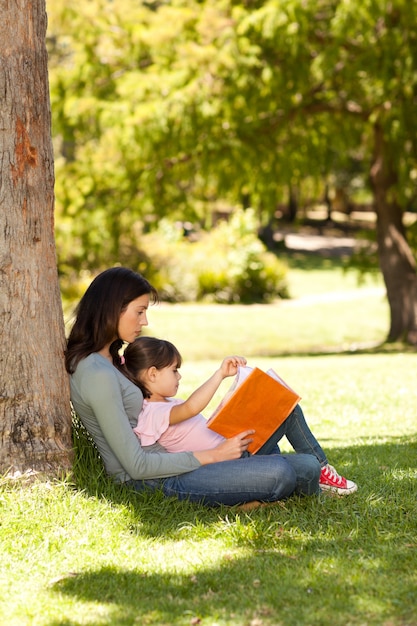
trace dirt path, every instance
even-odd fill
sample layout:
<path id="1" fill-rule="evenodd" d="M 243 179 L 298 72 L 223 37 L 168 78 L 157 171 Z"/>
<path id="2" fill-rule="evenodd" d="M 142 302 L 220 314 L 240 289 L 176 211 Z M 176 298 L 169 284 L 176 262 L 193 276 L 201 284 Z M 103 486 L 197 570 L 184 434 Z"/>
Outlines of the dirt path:
<path id="1" fill-rule="evenodd" d="M 289 233 L 284 236 L 285 245 L 288 250 L 293 251 L 315 253 L 321 256 L 351 256 L 357 243 L 354 237 L 338 236 L 316 235 L 308 233 Z"/>

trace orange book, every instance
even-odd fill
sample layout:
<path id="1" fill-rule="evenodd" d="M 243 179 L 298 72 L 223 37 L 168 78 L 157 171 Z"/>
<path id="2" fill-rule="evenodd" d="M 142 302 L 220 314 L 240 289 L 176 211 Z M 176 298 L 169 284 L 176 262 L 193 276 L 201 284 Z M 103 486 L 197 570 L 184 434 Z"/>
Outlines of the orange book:
<path id="1" fill-rule="evenodd" d="M 252 453 L 256 453 L 285 420 L 302 398 L 294 391 L 271 369 L 265 373 L 258 368 L 240 368 L 237 376 L 232 386 L 208 421 L 206 426 L 227 438 L 232 437 L 248 429 L 254 429 L 253 441 L 247 448 Z"/>

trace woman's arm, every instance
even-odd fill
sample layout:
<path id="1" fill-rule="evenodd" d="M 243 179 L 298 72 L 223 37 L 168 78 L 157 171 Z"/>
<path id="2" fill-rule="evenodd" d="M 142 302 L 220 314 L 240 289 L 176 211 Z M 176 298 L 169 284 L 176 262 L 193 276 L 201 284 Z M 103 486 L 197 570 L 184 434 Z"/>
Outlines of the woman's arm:
<path id="1" fill-rule="evenodd" d="M 202 465 L 210 464 L 227 460 L 233 460 L 239 458 L 245 450 L 246 452 L 248 445 L 254 440 L 249 436 L 254 433 L 254 430 L 247 430 L 229 439 L 226 439 L 214 449 L 204 451 L 194 452 L 195 458 L 199 460 Z"/>
<path id="2" fill-rule="evenodd" d="M 208 405 L 224 378 L 235 375 L 238 370 L 238 366 L 246 366 L 246 358 L 238 356 L 231 356 L 225 358 L 222 362 L 220 367 L 211 377 L 189 396 L 189 398 L 181 404 L 175 405 L 171 408 L 169 422 L 172 425 L 186 420 L 198 414 Z"/>

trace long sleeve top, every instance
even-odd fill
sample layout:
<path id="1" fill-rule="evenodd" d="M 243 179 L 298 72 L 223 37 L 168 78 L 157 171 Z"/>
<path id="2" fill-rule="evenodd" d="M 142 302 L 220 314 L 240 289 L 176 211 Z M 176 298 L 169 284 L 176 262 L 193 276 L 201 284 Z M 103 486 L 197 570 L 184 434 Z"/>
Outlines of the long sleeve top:
<path id="1" fill-rule="evenodd" d="M 161 478 L 178 475 L 200 468 L 200 463 L 191 452 L 169 453 L 158 443 L 151 446 L 142 447 L 138 438 L 133 431 L 143 404 L 143 396 L 139 388 L 131 382 L 104 357 L 97 353 L 93 353 L 80 361 L 75 371 L 70 377 L 71 400 L 75 411 L 95 442 L 107 472 L 117 482 L 125 482 L 131 479 L 144 479 Z"/>

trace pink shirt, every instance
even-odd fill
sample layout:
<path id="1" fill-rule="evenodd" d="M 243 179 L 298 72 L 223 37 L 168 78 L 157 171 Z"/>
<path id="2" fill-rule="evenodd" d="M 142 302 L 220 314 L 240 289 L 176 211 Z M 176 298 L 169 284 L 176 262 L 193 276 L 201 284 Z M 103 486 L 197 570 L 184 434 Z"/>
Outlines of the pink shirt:
<path id="1" fill-rule="evenodd" d="M 171 409 L 174 404 L 180 404 L 185 401 L 178 399 L 170 399 L 165 402 L 152 402 L 144 400 L 143 407 L 138 419 L 138 423 L 134 430 L 141 442 L 142 447 L 151 445 L 157 441 L 169 452 L 199 451 L 214 448 L 225 439 L 222 436 L 207 428 L 207 422 L 203 415 L 199 414 L 182 422 L 169 426 L 169 418 Z"/>

